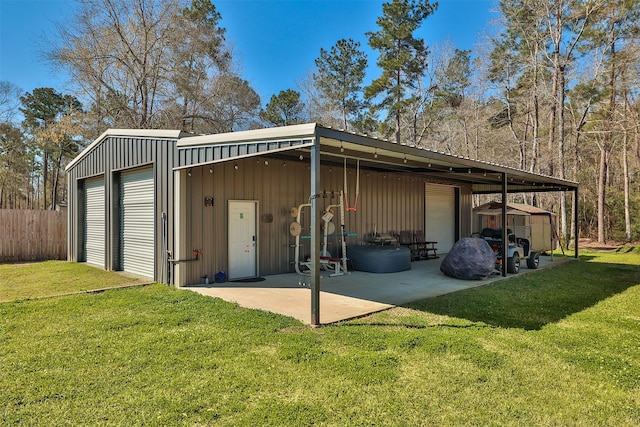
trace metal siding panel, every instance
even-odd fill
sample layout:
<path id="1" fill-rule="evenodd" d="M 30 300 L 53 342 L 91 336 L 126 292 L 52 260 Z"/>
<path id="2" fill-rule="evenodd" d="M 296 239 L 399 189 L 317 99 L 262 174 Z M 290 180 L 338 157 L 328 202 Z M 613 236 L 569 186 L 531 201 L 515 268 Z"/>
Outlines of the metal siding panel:
<path id="1" fill-rule="evenodd" d="M 209 166 L 193 168 L 191 177 L 187 186 L 187 228 L 185 236 L 187 248 L 200 248 L 205 252 L 200 261 L 181 265 L 186 269 L 186 283 L 200 283 L 205 274 L 210 277 L 218 271 L 227 268 L 226 208 L 228 200 L 257 200 L 259 204 L 259 225 L 258 229 L 259 271 L 261 275 L 279 274 L 293 271 L 294 250 L 292 246 L 294 239 L 289 232 L 289 224 L 294 220 L 290 214 L 290 208 L 309 201 L 310 181 L 308 161 L 288 160 L 284 166 L 284 161 L 269 158 L 269 165 L 264 164 L 264 156 L 220 163 L 213 165 L 214 174 L 208 173 Z M 347 238 L 348 245 L 364 244 L 368 233 L 373 231 L 376 223 L 378 232 L 398 232 L 402 229 L 421 230 L 425 228 L 425 189 L 424 178 L 405 174 L 370 171 L 362 169 L 360 179 L 360 198 L 357 212 L 345 212 L 346 232 L 358 234 Z M 329 204 L 340 203 L 337 194 L 343 190 L 343 169 L 341 165 L 323 165 L 321 169 L 321 191 L 327 190 L 329 196 L 320 198 L 320 208 L 325 209 Z M 356 175 L 355 164 L 350 164 L 348 173 L 350 204 L 354 204 Z M 336 255 L 340 247 L 340 236 L 329 239 L 328 251 Z M 302 221 L 303 233 L 308 235 L 309 215 L 305 209 Z M 309 239 L 303 239 L 301 254 L 310 254 Z M 213 196 L 214 207 L 204 207 L 204 196 Z M 273 223 L 265 223 L 260 220 L 262 214 L 273 214 Z M 334 211 L 336 227 L 339 231 L 339 213 Z M 336 195 L 333 201 L 330 196 L 332 190 Z M 233 169 L 237 162 L 238 170 Z"/>
<path id="2" fill-rule="evenodd" d="M 84 225 L 85 229 L 84 236 L 85 254 L 86 262 L 100 266 L 105 267 L 106 230 L 105 223 L 105 196 L 104 177 L 93 179 L 85 180 L 85 194 Z"/>
<path id="3" fill-rule="evenodd" d="M 121 176 L 121 233 L 122 237 L 121 254 L 122 269 L 125 271 L 153 278 L 155 269 L 155 231 L 154 227 L 155 209 L 155 200 L 153 167 L 140 170 L 123 172 Z"/>
<path id="4" fill-rule="evenodd" d="M 73 203 L 70 203 L 68 207 L 69 219 L 69 233 L 68 242 L 69 260 L 77 262 L 85 258 L 83 242 L 85 230 L 84 225 L 85 219 L 84 182 L 74 179 L 72 186 L 74 191 L 72 198 Z"/>
<path id="5" fill-rule="evenodd" d="M 465 186 L 460 189 L 460 237 L 466 237 L 470 236 L 473 231 L 472 220 L 472 201 L 473 195 L 472 195 L 470 186 Z"/>

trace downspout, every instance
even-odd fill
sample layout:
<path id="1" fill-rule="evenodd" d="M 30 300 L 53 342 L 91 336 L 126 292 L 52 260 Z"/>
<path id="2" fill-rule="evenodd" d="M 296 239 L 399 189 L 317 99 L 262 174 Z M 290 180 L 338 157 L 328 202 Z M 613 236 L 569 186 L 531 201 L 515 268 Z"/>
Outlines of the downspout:
<path id="1" fill-rule="evenodd" d="M 319 236 L 320 224 L 320 216 L 318 210 L 318 200 L 320 184 L 320 141 L 316 130 L 314 133 L 314 144 L 311 148 L 310 165 L 310 186 L 311 192 L 309 203 L 311 206 L 311 268 L 310 274 L 311 302 L 311 326 L 320 326 L 320 240 Z"/>

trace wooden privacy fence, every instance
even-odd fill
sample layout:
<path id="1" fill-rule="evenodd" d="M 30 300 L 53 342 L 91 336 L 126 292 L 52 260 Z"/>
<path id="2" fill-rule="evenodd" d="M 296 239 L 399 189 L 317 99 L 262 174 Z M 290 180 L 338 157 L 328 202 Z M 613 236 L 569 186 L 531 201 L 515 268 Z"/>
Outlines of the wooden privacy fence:
<path id="1" fill-rule="evenodd" d="M 66 259 L 67 237 L 67 217 L 66 212 L 40 210 L 0 209 L 0 262 L 37 261 L 57 259 L 62 260 Z"/>

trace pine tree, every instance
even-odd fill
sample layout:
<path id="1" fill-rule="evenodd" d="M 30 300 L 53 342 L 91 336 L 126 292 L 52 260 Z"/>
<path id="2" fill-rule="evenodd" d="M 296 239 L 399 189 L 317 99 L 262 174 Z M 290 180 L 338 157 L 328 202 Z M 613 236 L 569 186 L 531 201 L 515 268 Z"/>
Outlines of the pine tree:
<path id="1" fill-rule="evenodd" d="M 341 113 L 344 129 L 348 129 L 348 118 L 357 115 L 362 108 L 363 102 L 359 97 L 367 63 L 366 54 L 360 50 L 360 43 L 350 40 L 341 39 L 328 51 L 321 48 L 320 57 L 315 60 L 317 72 L 313 74 L 314 81 L 324 99 L 329 102 L 335 104 Z"/>
<path id="2" fill-rule="evenodd" d="M 265 109 L 260 112 L 260 117 L 270 124 L 277 126 L 286 126 L 300 123 L 304 121 L 302 113 L 304 106 L 300 99 L 300 93 L 292 89 L 288 89 L 283 91 L 280 91 L 278 95 L 272 95 L 270 100 Z"/>
<path id="3" fill-rule="evenodd" d="M 416 87 L 419 80 L 423 77 L 427 64 L 428 50 L 424 40 L 415 38 L 414 33 L 422 23 L 437 7 L 437 3 L 430 4 L 427 0 L 395 0 L 383 4 L 383 15 L 376 20 L 380 30 L 376 32 L 367 32 L 370 47 L 380 52 L 377 64 L 382 70 L 382 75 L 373 81 L 370 86 L 365 88 L 365 98 L 374 98 L 382 94 L 380 101 L 374 106 L 378 109 L 384 109 L 395 122 L 395 136 L 396 142 L 401 142 L 400 126 L 401 118 L 408 105 L 414 101 L 413 96 L 409 95 Z"/>

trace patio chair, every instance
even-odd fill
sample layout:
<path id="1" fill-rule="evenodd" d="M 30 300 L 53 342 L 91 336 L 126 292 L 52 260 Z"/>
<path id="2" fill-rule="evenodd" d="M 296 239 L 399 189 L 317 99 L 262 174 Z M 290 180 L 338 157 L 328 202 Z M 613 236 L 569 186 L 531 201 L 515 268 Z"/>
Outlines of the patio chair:
<path id="1" fill-rule="evenodd" d="M 423 230 L 419 230 L 415 232 L 415 243 L 421 259 L 433 259 L 438 258 L 437 253 L 437 248 L 434 246 L 439 242 L 435 241 L 427 241 L 424 234 Z"/>
<path id="2" fill-rule="evenodd" d="M 398 237 L 398 241 L 399 245 L 408 247 L 410 251 L 411 260 L 420 260 L 420 252 L 414 240 L 414 236 L 412 232 L 408 230 L 403 230 Z"/>

